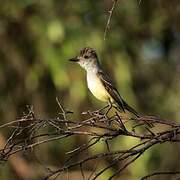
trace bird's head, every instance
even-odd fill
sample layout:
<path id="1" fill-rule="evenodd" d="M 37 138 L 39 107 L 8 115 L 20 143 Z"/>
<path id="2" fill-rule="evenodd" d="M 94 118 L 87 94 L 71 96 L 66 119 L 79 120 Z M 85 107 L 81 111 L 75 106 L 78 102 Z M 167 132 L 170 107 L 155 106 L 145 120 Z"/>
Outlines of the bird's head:
<path id="1" fill-rule="evenodd" d="M 87 70 L 91 68 L 97 67 L 99 64 L 97 54 L 95 50 L 89 47 L 86 47 L 81 50 L 79 55 L 73 58 L 69 59 L 69 60 L 73 62 L 77 62 L 80 66 Z"/>

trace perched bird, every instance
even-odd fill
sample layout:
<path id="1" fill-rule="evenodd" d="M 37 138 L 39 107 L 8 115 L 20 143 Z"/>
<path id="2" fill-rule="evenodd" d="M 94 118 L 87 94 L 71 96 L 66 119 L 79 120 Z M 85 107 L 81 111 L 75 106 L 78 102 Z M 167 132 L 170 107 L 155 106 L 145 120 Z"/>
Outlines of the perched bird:
<path id="1" fill-rule="evenodd" d="M 69 60 L 77 63 L 86 70 L 87 74 L 87 84 L 89 89 L 96 98 L 102 101 L 109 102 L 116 104 L 116 106 L 125 112 L 125 110 L 126 110 L 132 113 L 138 117 L 139 117 L 138 113 L 130 106 L 123 100 L 116 88 L 109 77 L 107 75 L 102 69 L 98 58 L 95 50 L 89 47 L 87 47 L 81 50 L 79 55 L 73 58 L 69 59 Z"/>

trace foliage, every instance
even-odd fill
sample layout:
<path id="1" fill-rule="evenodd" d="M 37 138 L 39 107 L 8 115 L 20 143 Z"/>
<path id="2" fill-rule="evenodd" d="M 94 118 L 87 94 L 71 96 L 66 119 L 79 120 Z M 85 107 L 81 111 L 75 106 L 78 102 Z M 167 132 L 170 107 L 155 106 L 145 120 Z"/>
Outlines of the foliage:
<path id="1" fill-rule="evenodd" d="M 109 0 L 94 1 L 90 0 L 78 0 L 74 1 L 70 0 L 63 1 L 51 0 L 52 1 L 44 0 L 37 1 L 31 0 L 14 0 L 1 2 L 0 11 L 0 106 L 0 113 L 1 125 L 15 119 L 19 119 L 26 110 L 26 105 L 32 105 L 36 114 L 41 117 L 52 118 L 58 111 L 58 107 L 55 100 L 56 96 L 62 99 L 63 103 L 69 110 L 73 109 L 74 112 L 80 112 L 94 109 L 104 105 L 95 99 L 88 91 L 86 85 L 84 72 L 77 66 L 68 62 L 68 59 L 77 54 L 82 47 L 89 46 L 96 49 L 103 65 L 111 76 L 117 82 L 117 87 L 124 99 L 142 114 L 157 115 L 167 119 L 180 120 L 180 105 L 179 101 L 180 97 L 180 72 L 179 49 L 180 43 L 179 18 L 180 4 L 178 0 L 174 0 L 170 1 L 166 0 L 161 1 L 153 0 L 140 1 L 128 0 L 118 0 L 114 9 L 105 40 L 104 39 L 104 33 L 106 25 L 113 2 Z M 142 157 L 135 166 L 129 168 L 125 175 L 127 179 L 137 179 L 149 171 L 150 166 L 156 170 L 157 164 L 160 170 L 173 170 L 180 166 L 178 160 L 180 157 L 178 152 L 180 147 L 177 145 L 175 149 L 168 146 L 163 146 L 164 148 L 148 151 L 146 157 Z M 88 140 L 85 138 L 75 138 L 63 143 L 52 143 L 49 145 L 43 145 L 43 148 L 39 149 L 39 159 L 45 162 L 49 165 L 56 166 L 65 158 L 60 149 L 68 150 L 78 144 L 82 144 Z M 5 167 L 0 167 L 2 172 L 1 179 L 13 179 L 17 177 L 24 177 L 22 173 L 28 171 L 18 171 L 11 160 L 10 165 Z M 40 173 L 41 169 L 36 160 L 25 155 L 18 155 L 27 165 Z M 117 149 L 120 143 L 123 148 L 129 147 L 129 143 L 134 143 L 129 139 L 123 138 L 115 142 L 111 145 Z M 3 139 L 9 136 L 10 132 L 1 130 L 0 146 L 3 146 Z M 84 117 L 79 113 L 74 114 L 74 119 L 81 119 Z M 157 130 L 164 129 L 164 126 L 158 126 Z M 174 156 L 164 156 L 171 153 Z M 96 151 L 96 149 L 89 152 L 90 153 Z M 107 161 L 101 162 L 105 165 Z M 100 145 L 100 150 L 104 147 Z M 9 166 L 15 170 L 13 172 Z"/>

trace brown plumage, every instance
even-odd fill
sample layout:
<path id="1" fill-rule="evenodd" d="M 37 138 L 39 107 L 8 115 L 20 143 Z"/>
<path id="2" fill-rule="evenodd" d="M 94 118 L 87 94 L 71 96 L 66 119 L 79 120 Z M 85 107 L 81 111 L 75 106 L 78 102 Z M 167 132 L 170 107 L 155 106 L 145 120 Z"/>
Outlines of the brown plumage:
<path id="1" fill-rule="evenodd" d="M 99 71 L 97 72 L 99 77 L 105 88 L 107 90 L 111 97 L 114 101 L 114 102 L 118 104 L 119 108 L 121 108 L 125 113 L 125 109 L 126 110 L 132 113 L 138 117 L 139 117 L 138 113 L 130 106 L 123 100 L 118 91 L 108 76 L 102 71 Z"/>

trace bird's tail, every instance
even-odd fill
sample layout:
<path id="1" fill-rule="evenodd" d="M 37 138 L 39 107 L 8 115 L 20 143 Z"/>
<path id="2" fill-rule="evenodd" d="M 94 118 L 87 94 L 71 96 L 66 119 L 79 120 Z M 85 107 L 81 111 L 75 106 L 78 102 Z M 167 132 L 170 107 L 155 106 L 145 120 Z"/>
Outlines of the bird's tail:
<path id="1" fill-rule="evenodd" d="M 124 109 L 125 109 L 130 112 L 133 113 L 136 117 L 140 117 L 140 116 L 137 112 L 136 110 L 135 110 L 130 106 L 123 100 L 123 105 Z"/>

